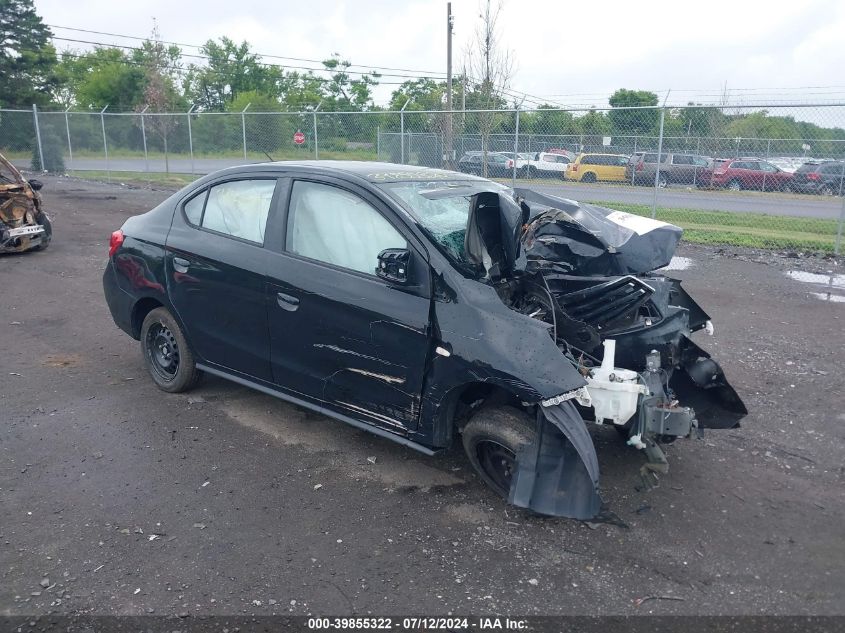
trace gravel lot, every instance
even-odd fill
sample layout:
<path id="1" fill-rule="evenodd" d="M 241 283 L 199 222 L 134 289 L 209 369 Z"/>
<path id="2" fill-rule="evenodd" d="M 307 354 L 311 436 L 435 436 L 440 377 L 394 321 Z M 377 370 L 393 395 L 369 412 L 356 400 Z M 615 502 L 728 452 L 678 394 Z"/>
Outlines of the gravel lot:
<path id="1" fill-rule="evenodd" d="M 103 299 L 100 279 L 110 232 L 163 199 L 169 192 L 45 177 L 44 201 L 54 220 L 54 242 L 46 252 L 0 257 L 2 366 L 0 462 L 0 615 L 59 613 L 136 614 L 481 614 L 845 614 L 845 388 L 845 303 L 819 300 L 816 289 L 786 276 L 788 270 L 844 273 L 839 261 L 683 246 L 692 266 L 676 273 L 714 319 L 716 335 L 697 339 L 719 359 L 751 412 L 741 429 L 709 432 L 702 441 L 680 441 L 669 447 L 670 471 L 655 489 L 643 489 L 637 473 L 644 457 L 621 443 L 613 429 L 595 428 L 604 499 L 620 522 L 594 524 L 530 516 L 494 498 L 471 471 L 458 449 L 432 459 L 339 423 L 219 379 L 208 379 L 192 394 L 170 395 L 158 391 L 143 371 L 137 343 L 114 327 Z"/>

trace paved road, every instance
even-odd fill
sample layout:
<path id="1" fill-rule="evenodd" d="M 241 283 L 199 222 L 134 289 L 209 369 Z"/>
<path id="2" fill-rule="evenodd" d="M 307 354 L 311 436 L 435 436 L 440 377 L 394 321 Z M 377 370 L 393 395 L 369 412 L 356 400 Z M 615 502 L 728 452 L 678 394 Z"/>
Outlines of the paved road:
<path id="1" fill-rule="evenodd" d="M 842 388 L 845 304 L 823 303 L 809 294 L 813 289 L 783 275 L 782 262 L 837 268 L 835 261 L 751 260 L 761 256 L 687 247 L 693 266 L 677 274 L 713 316 L 717 335 L 699 341 L 720 360 L 751 411 L 740 430 L 707 433 L 703 441 L 679 441 L 668 447 L 671 470 L 654 490 L 643 489 L 638 475 L 643 455 L 623 444 L 611 429 L 593 428 L 602 472 L 602 496 L 627 527 L 541 518 L 520 512 L 494 497 L 473 475 L 459 449 L 435 459 L 231 383 L 210 379 L 191 394 L 170 395 L 157 390 L 143 371 L 137 343 L 115 328 L 104 304 L 100 279 L 111 232 L 127 217 L 149 209 L 169 193 L 49 177 L 43 195 L 54 220 L 54 243 L 42 253 L 0 257 L 0 367 L 0 614 L 88 613 L 111 614 L 448 614 L 845 614 L 845 580 L 843 455 L 845 451 L 845 393 Z M 668 595 L 682 600 L 653 599 L 637 607 L 636 599 Z"/>
<path id="2" fill-rule="evenodd" d="M 834 219 L 839 218 L 845 208 L 843 199 L 793 194 L 750 192 L 733 193 L 725 191 L 705 191 L 683 186 L 674 186 L 658 192 L 658 206 L 737 212 L 750 212 L 782 216 L 810 217 Z M 603 184 L 560 183 L 553 180 L 545 181 L 532 181 L 531 186 L 539 190 L 585 202 L 621 202 L 652 205 L 654 194 L 651 188 Z M 169 161 L 170 172 L 204 174 L 227 167 L 244 164 L 241 158 L 197 158 L 192 162 L 183 158 L 174 158 Z M 165 172 L 164 160 L 152 159 L 147 167 L 142 158 L 111 158 L 108 163 L 108 168 L 114 171 L 138 171 Z M 66 168 L 80 170 L 106 170 L 107 166 L 105 159 L 76 158 L 73 162 L 66 161 Z M 21 159 L 19 167 L 28 167 L 28 162 Z"/>

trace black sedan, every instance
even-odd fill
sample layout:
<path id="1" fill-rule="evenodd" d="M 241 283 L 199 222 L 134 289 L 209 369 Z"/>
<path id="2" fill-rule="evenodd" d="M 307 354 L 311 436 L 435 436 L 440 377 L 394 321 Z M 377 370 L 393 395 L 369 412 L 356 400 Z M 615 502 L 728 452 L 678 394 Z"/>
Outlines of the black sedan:
<path id="1" fill-rule="evenodd" d="M 514 504 L 550 514 L 589 518 L 599 510 L 598 461 L 584 420 L 612 423 L 653 461 L 665 463 L 657 442 L 690 435 L 696 426 L 732 427 L 746 411 L 717 364 L 685 335 L 709 325 L 708 317 L 674 281 L 651 271 L 669 262 L 681 230 L 671 225 L 502 185 L 456 172 L 381 163 L 310 161 L 248 165 L 210 174 L 178 192 L 148 213 L 131 218 L 112 235 L 103 281 L 106 300 L 117 325 L 140 342 L 144 362 L 155 385 L 168 392 L 186 391 L 208 372 L 323 413 L 429 454 L 448 447 L 459 434 L 472 464 L 486 483 Z M 694 402 L 698 416 L 688 407 L 667 407 L 678 395 Z"/>

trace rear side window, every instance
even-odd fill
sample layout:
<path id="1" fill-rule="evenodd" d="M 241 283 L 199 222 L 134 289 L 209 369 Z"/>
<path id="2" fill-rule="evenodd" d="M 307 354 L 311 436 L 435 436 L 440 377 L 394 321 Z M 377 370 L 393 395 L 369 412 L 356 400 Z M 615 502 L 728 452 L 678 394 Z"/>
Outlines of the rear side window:
<path id="1" fill-rule="evenodd" d="M 679 165 L 693 165 L 694 163 L 693 157 L 689 155 L 677 154 L 672 157 L 672 164 Z"/>
<path id="2" fill-rule="evenodd" d="M 207 194 L 207 191 L 203 191 L 200 195 L 196 196 L 184 204 L 184 211 L 187 218 L 190 223 L 196 226 L 200 225 L 204 206 Z"/>
<path id="3" fill-rule="evenodd" d="M 202 218 L 201 227 L 263 245 L 266 224 L 276 184 L 276 180 L 242 180 L 229 182 L 214 186 L 210 189 Z"/>
<path id="4" fill-rule="evenodd" d="M 286 251 L 355 271 L 375 275 L 379 252 L 389 248 L 407 248 L 407 243 L 403 236 L 370 204 L 355 194 L 333 186 L 305 181 L 296 181 L 293 186 L 288 217 L 286 240 Z"/>
<path id="5" fill-rule="evenodd" d="M 599 164 L 596 159 L 599 157 L 593 156 L 584 156 L 581 160 L 581 164 L 591 165 L 594 164 Z"/>

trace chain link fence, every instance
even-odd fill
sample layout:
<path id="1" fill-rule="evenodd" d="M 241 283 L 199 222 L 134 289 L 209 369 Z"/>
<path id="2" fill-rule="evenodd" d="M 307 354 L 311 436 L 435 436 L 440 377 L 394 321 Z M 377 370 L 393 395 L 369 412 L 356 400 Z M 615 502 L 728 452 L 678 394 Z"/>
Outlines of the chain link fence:
<path id="1" fill-rule="evenodd" d="M 109 177 L 129 171 L 153 180 L 164 174 L 201 174 L 247 162 L 314 159 L 369 160 L 443 168 L 476 174 L 586 202 L 598 203 L 631 213 L 664 219 L 684 227 L 689 241 L 820 252 L 840 252 L 845 211 L 845 105 L 776 105 L 767 106 L 663 107 L 474 111 L 262 112 L 234 112 L 132 113 L 19 110 L 0 110 L 0 150 L 23 168 Z"/>

